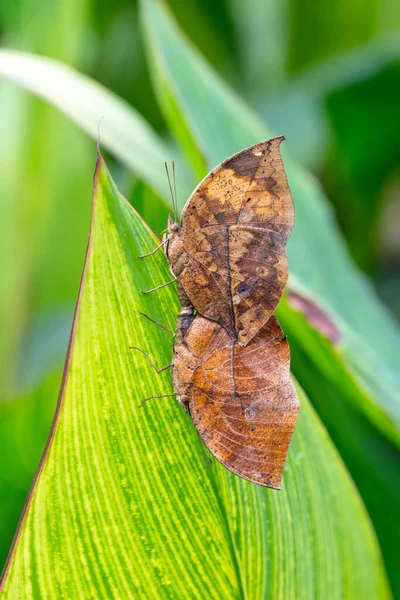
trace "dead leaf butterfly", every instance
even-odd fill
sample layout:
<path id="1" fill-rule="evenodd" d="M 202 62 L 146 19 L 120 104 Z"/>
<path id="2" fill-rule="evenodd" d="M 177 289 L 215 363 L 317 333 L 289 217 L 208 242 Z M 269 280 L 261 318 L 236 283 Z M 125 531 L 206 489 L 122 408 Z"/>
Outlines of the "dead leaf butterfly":
<path id="1" fill-rule="evenodd" d="M 180 226 L 170 217 L 166 245 L 166 253 L 172 273 L 177 280 L 181 308 L 178 319 L 173 363 L 158 372 L 172 365 L 172 377 L 177 400 L 189 412 L 199 435 L 215 457 L 232 472 L 250 481 L 279 490 L 284 465 L 299 410 L 299 402 L 290 375 L 290 356 L 288 344 L 278 322 L 272 315 L 283 293 L 287 279 L 287 261 L 285 246 L 294 223 L 294 209 L 279 149 L 283 136 L 252 146 L 224 161 L 201 182 L 189 199 L 183 211 Z"/>
<path id="2" fill-rule="evenodd" d="M 241 346 L 231 338 L 221 325 L 197 315 L 187 330 L 184 338 L 180 339 L 178 322 L 178 342 L 174 349 L 172 377 L 177 400 L 188 410 L 199 435 L 217 460 L 234 473 L 252 482 L 275 489 L 280 489 L 285 460 L 299 410 L 299 403 L 295 389 L 290 377 L 290 361 L 288 344 L 275 317 L 271 317 L 267 323 L 246 347 Z"/>
<path id="3" fill-rule="evenodd" d="M 183 306 L 191 305 L 203 316 L 220 324 L 233 340 L 244 346 L 259 332 L 273 314 L 282 295 L 287 281 L 287 259 L 285 246 L 294 224 L 294 208 L 279 149 L 283 137 L 277 137 L 248 148 L 229 158 L 209 173 L 190 196 L 183 210 L 180 226 L 170 217 L 166 253 L 172 272 L 179 282 L 179 295 Z"/>

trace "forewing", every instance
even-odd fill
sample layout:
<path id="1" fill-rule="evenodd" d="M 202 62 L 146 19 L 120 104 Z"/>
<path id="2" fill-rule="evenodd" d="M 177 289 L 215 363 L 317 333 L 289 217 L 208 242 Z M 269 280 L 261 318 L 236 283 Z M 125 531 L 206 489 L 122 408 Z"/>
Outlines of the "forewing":
<path id="1" fill-rule="evenodd" d="M 286 457 L 299 410 L 299 404 L 296 392 L 290 377 L 289 365 L 290 361 L 288 344 L 276 319 L 272 317 L 260 333 L 245 347 L 234 344 L 224 330 L 198 317 L 186 341 L 195 353 L 199 353 L 197 357 L 198 366 L 194 373 L 192 382 L 188 389 L 191 416 L 200 436 L 217 459 L 229 469 L 238 475 L 255 483 L 279 490 Z M 210 337 L 206 348 L 196 347 L 196 338 L 210 327 L 214 327 L 214 335 Z"/>
<path id="2" fill-rule="evenodd" d="M 179 279 L 190 301 L 198 312 L 208 318 L 221 324 L 234 340 L 236 336 L 234 314 L 230 286 L 229 263 L 227 259 L 228 253 L 229 231 L 225 228 L 211 226 L 195 232 L 186 238 L 184 247 L 189 256 L 186 266 L 181 273 Z"/>
<path id="3" fill-rule="evenodd" d="M 183 212 L 180 234 L 188 260 L 180 278 L 186 293 L 196 309 L 203 315 L 220 323 L 232 337 L 245 346 L 267 321 L 274 311 L 285 288 L 287 277 L 287 262 L 285 245 L 293 226 L 294 218 L 293 204 L 279 151 L 280 137 L 256 145 L 243 151 L 227 160 L 209 174 L 192 194 Z M 242 295 L 236 290 L 242 281 L 249 286 Z"/>
<path id="4" fill-rule="evenodd" d="M 240 345 L 246 345 L 260 330 L 268 321 L 274 312 L 285 289 L 288 273 L 287 258 L 280 234 L 271 231 L 267 236 L 264 228 L 236 225 L 229 229 L 230 291 L 236 336 Z"/>

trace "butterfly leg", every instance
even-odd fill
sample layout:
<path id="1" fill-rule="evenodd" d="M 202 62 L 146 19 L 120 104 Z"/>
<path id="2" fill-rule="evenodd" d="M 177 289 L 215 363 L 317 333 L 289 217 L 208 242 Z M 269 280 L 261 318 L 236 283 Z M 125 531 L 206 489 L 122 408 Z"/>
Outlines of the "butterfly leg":
<path id="1" fill-rule="evenodd" d="M 166 242 L 167 242 L 168 238 L 166 238 L 153 250 L 150 252 L 139 256 L 138 258 L 143 258 L 148 257 L 154 254 L 162 247 L 163 247 Z"/>
<path id="2" fill-rule="evenodd" d="M 151 322 L 158 326 L 159 327 L 169 332 L 175 337 L 175 332 L 171 329 L 153 319 L 144 313 L 140 312 L 138 313 L 142 316 L 143 316 Z"/>
<path id="3" fill-rule="evenodd" d="M 156 287 L 146 291 L 142 291 L 143 294 L 147 294 L 160 289 L 169 285 L 173 283 L 177 282 L 177 278 L 174 278 L 174 279 L 170 281 L 160 285 Z"/>
<path id="4" fill-rule="evenodd" d="M 160 398 L 171 397 L 175 396 L 175 393 L 171 393 L 173 394 L 167 394 L 155 396 L 152 396 L 145 399 L 139 404 L 139 407 L 141 407 L 148 401 L 152 399 L 156 399 Z"/>
<path id="5" fill-rule="evenodd" d="M 140 352 L 144 355 L 149 363 L 155 371 L 159 374 L 168 369 L 172 367 L 172 363 L 169 364 L 159 369 L 156 367 L 152 361 L 149 356 L 145 351 L 138 347 L 132 346 L 130 346 L 130 349 L 138 350 Z"/>

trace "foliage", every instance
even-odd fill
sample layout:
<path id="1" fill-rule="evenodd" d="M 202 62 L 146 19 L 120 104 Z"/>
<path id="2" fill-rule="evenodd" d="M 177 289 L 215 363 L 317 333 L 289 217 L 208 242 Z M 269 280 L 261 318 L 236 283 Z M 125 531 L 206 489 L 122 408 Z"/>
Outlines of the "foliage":
<path id="1" fill-rule="evenodd" d="M 322 596 L 329 585 L 333 597 L 385 597 L 388 592 L 377 546 L 365 510 L 332 444 L 300 389 L 302 410 L 285 473 L 284 492 L 278 495 L 234 476 L 217 463 L 207 471 L 201 457 L 199 441 L 190 422 L 177 403 L 165 400 L 138 408 L 144 395 L 169 393 L 172 387 L 166 376 L 158 378 L 142 354 L 130 354 L 129 343 L 144 345 L 158 365 L 169 361 L 171 352 L 170 336 L 165 330 L 148 332 L 149 323 L 139 314 L 143 311 L 173 328 L 177 312 L 177 296 L 171 288 L 163 290 L 161 302 L 141 293 L 169 277 L 166 261 L 160 254 L 147 263 L 137 256 L 150 251 L 157 241 L 116 189 L 100 157 L 95 178 L 91 236 L 58 408 L 50 440 L 6 576 L 3 598 L 21 597 L 147 597 L 151 589 L 153 597 L 234 598 L 246 597 L 297 598 L 310 595 Z"/>

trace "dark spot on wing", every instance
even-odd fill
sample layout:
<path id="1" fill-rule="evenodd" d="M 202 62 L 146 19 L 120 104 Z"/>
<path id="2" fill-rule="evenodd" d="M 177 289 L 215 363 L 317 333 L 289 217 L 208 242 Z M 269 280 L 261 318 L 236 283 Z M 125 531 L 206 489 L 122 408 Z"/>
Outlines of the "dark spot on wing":
<path id="1" fill-rule="evenodd" d="M 275 189 L 277 186 L 278 185 L 276 180 L 272 177 L 267 177 L 266 180 L 266 185 L 267 189 L 273 193 L 274 193 Z"/>
<path id="2" fill-rule="evenodd" d="M 250 407 L 246 407 L 244 411 L 244 414 L 246 419 L 251 418 L 255 416 L 255 411 L 254 409 Z"/>
<path id="3" fill-rule="evenodd" d="M 259 157 L 257 157 L 251 152 L 247 154 L 242 154 L 238 156 L 233 158 L 226 166 L 231 169 L 240 177 L 248 177 L 251 179 L 253 179 L 259 165 Z"/>
<path id="4" fill-rule="evenodd" d="M 251 292 L 251 287 L 247 284 L 244 282 L 242 282 L 236 289 L 237 293 L 240 293 L 238 294 L 245 297 L 248 296 Z"/>

